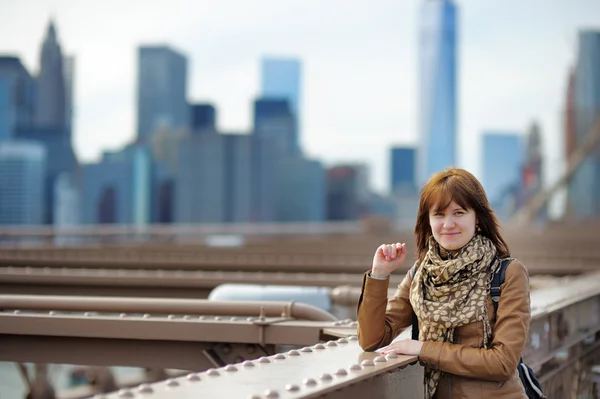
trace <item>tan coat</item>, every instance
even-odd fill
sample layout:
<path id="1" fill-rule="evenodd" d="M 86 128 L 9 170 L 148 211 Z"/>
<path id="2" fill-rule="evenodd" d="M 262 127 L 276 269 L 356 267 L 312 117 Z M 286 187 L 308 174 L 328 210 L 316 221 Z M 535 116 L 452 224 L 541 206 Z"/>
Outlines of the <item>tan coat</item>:
<path id="1" fill-rule="evenodd" d="M 511 262 L 507 268 L 497 313 L 495 314 L 491 298 L 488 296 L 488 312 L 493 333 L 490 349 L 483 348 L 483 322 L 475 322 L 455 329 L 453 344 L 442 342 L 424 342 L 419 358 L 421 365 L 443 371 L 442 377 L 434 395 L 436 399 L 467 399 L 486 398 L 522 399 L 526 397 L 518 375 L 517 366 L 528 337 L 530 314 L 529 280 L 527 270 L 523 264 L 515 260 Z M 413 313 L 409 298 L 409 293 L 413 272 L 412 268 L 398 287 L 394 297 L 387 299 L 388 280 L 379 280 L 368 277 L 368 271 L 364 276 L 362 293 L 358 305 L 358 335 L 360 346 L 366 351 L 371 351 L 387 345 L 405 328 L 411 326 Z"/>

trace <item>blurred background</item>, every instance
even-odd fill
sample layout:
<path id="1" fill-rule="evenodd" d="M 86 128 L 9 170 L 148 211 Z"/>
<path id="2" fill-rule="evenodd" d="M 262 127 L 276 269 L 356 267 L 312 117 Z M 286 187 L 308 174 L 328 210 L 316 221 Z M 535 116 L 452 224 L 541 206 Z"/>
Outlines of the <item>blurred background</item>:
<path id="1" fill-rule="evenodd" d="M 410 227 L 414 219 L 419 188 L 431 173 L 452 165 L 466 168 L 480 178 L 499 216 L 506 221 L 535 194 L 555 183 L 565 173 L 568 157 L 585 138 L 600 107 L 600 5 L 596 0 L 507 2 L 467 1 L 254 1 L 117 1 L 1 0 L 0 5 L 0 221 L 1 225 L 174 224 L 270 222 L 313 222 L 356 220 L 373 214 Z M 570 181 L 554 194 L 537 221 L 596 218 L 600 211 L 600 160 L 590 156 Z"/>

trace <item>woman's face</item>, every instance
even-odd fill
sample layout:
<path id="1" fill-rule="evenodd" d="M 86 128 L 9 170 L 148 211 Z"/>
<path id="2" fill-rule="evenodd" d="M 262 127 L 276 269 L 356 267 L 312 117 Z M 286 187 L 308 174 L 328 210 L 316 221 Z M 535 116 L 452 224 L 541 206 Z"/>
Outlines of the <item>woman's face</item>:
<path id="1" fill-rule="evenodd" d="M 453 201 L 443 210 L 431 208 L 429 214 L 429 220 L 431 229 L 434 237 L 438 244 L 447 250 L 456 250 L 461 248 L 469 242 L 475 233 L 477 220 L 473 209 L 464 209 Z"/>

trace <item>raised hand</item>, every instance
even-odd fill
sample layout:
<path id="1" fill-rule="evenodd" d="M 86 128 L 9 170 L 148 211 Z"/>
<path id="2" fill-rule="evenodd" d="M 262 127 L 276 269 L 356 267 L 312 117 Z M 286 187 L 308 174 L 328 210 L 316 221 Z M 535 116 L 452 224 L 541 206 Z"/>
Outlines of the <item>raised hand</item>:
<path id="1" fill-rule="evenodd" d="M 385 278 L 402 265 L 406 259 L 407 255 L 406 247 L 406 243 L 396 243 L 394 244 L 384 244 L 378 247 L 374 256 L 371 274 L 376 277 L 381 278 Z"/>

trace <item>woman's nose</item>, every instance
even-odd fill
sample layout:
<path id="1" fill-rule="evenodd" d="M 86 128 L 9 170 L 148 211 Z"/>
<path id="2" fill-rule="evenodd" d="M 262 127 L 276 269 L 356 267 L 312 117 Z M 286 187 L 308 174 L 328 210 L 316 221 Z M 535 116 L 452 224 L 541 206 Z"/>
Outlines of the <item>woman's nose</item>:
<path id="1" fill-rule="evenodd" d="M 443 227 L 445 228 L 449 228 L 454 227 L 455 223 L 452 217 L 448 217 L 444 219 L 444 222 Z"/>

